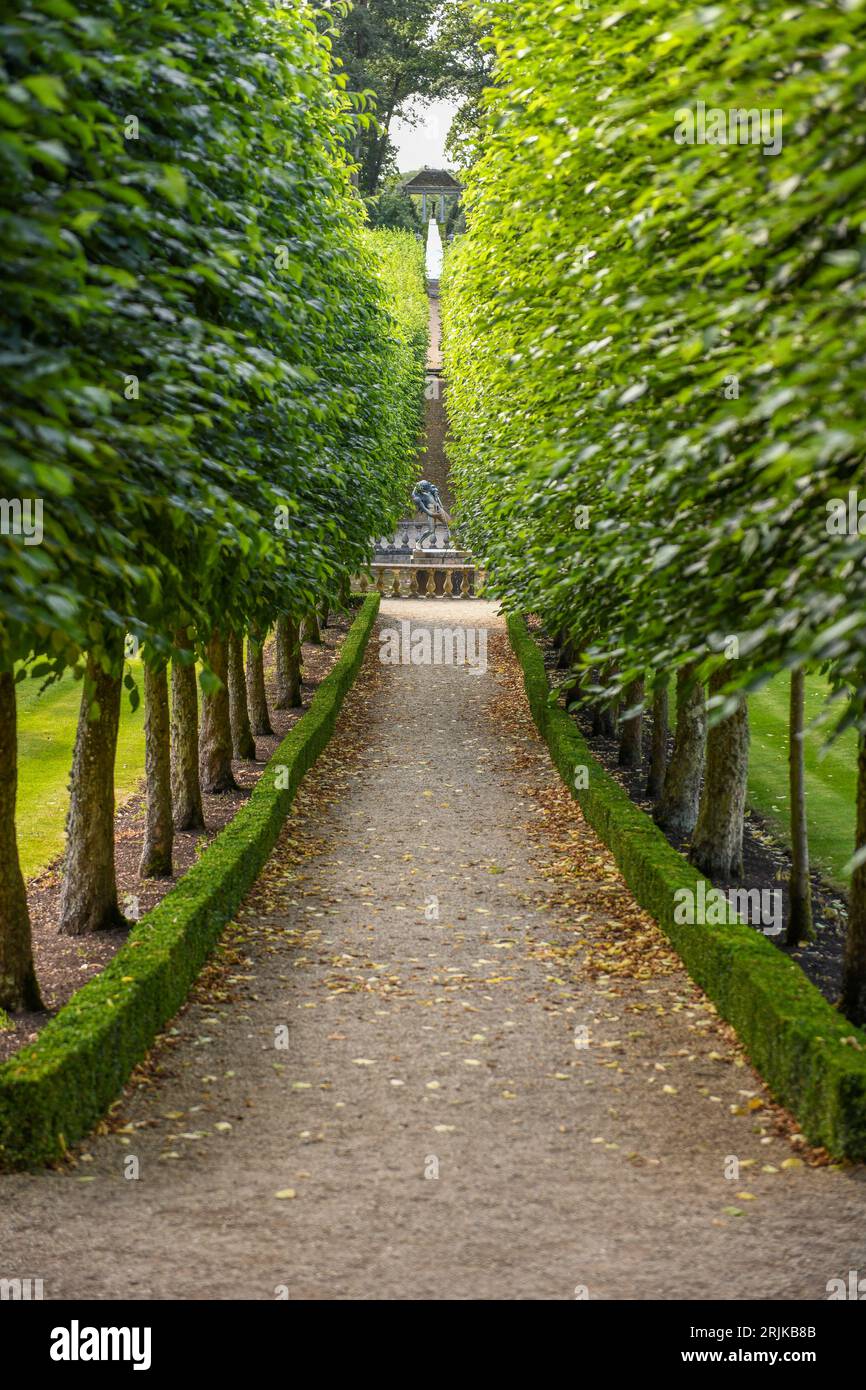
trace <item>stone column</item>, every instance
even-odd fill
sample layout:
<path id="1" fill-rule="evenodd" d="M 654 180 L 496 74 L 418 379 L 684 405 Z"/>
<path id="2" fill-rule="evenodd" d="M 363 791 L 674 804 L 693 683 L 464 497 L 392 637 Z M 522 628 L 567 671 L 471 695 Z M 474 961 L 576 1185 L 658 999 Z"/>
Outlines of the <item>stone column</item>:
<path id="1" fill-rule="evenodd" d="M 439 201 L 439 219 L 444 229 L 445 221 L 445 194 L 441 193 Z"/>
<path id="2" fill-rule="evenodd" d="M 427 197 L 426 192 L 422 192 L 422 220 L 426 226 L 427 218 Z"/>

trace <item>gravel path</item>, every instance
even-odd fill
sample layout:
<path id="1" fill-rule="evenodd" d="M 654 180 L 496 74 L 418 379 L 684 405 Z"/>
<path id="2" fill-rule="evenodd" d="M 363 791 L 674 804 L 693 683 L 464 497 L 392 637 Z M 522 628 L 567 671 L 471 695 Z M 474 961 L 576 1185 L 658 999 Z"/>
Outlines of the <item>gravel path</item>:
<path id="1" fill-rule="evenodd" d="M 726 1029 L 631 899 L 609 858 L 564 792 L 529 721 L 516 668 L 491 604 L 394 601 L 384 603 L 379 627 L 399 630 L 399 621 L 482 624 L 489 630 L 488 669 L 381 664 L 375 639 L 330 748 L 308 778 L 265 872 L 198 989 L 105 1128 L 64 1171 L 0 1178 L 0 1275 L 43 1276 L 46 1297 L 568 1299 L 825 1298 L 828 1278 L 866 1267 L 864 1170 L 830 1168 L 798 1142 L 792 1122 L 772 1105 Z"/>

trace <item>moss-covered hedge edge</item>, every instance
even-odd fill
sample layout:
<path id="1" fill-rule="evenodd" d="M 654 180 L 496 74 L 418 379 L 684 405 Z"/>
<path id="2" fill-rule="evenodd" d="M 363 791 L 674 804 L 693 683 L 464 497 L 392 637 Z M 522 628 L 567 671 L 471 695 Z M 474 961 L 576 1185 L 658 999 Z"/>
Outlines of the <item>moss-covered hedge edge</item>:
<path id="1" fill-rule="evenodd" d="M 745 925 L 689 925 L 674 921 L 677 889 L 696 890 L 702 876 L 672 847 L 650 817 L 636 805 L 596 759 L 570 716 L 553 703 L 542 654 L 520 614 L 508 616 L 509 639 L 522 669 L 532 715 L 559 772 L 591 826 L 610 849 L 635 899 L 654 917 L 678 953 L 688 971 L 736 1031 L 752 1061 L 777 1100 L 793 1112 L 805 1136 L 837 1156 L 866 1160 L 866 1036 L 836 1011 L 806 977 L 798 965 L 752 927 Z M 587 787 L 575 787 L 578 767 L 586 768 Z"/>
<path id="2" fill-rule="evenodd" d="M 145 1056 L 157 1035 L 179 1009 L 220 935 L 258 875 L 272 849 L 302 779 L 328 743 L 345 696 L 358 673 L 379 607 L 378 593 L 364 599 L 346 637 L 335 666 L 319 686 L 307 710 L 272 755 L 248 801 L 159 904 L 136 924 L 127 942 L 104 970 L 77 992 L 40 1033 L 39 1038 L 0 1067 L 0 1169 L 35 1167 L 61 1158 L 68 1146 L 86 1135 L 122 1089 L 136 1064 Z"/>

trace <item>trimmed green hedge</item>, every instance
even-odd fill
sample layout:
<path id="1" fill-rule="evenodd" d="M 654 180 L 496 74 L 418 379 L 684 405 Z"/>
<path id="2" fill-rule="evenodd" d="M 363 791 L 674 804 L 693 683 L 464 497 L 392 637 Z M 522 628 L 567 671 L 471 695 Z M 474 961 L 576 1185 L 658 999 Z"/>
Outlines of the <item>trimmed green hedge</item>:
<path id="1" fill-rule="evenodd" d="M 737 1032 L 752 1061 L 777 1099 L 794 1113 L 806 1137 L 837 1155 L 866 1160 L 866 1036 L 836 1011 L 806 977 L 800 967 L 749 925 L 680 924 L 674 920 L 675 894 L 679 888 L 695 892 L 702 876 L 672 847 L 650 817 L 637 806 L 594 757 L 576 725 L 566 712 L 552 704 L 542 653 L 518 614 L 507 618 L 510 641 L 523 670 L 526 691 L 534 720 L 564 781 L 578 801 L 585 818 L 611 850 L 634 897 L 659 923 L 690 973 Z M 575 790 L 575 769 L 586 767 L 588 787 Z"/>
<path id="2" fill-rule="evenodd" d="M 344 643 L 335 667 L 319 686 L 309 708 L 274 752 L 249 800 L 160 904 L 144 917 L 106 969 L 77 992 L 34 1042 L 0 1067 L 0 1168 L 31 1167 L 60 1158 L 69 1144 L 83 1137 L 104 1113 L 168 1020 L 178 1011 L 225 926 L 232 917 L 269 856 L 303 776 L 329 742 L 345 695 L 357 675 L 379 607 L 378 593 L 365 599 Z M 285 767 L 284 786 L 277 786 L 277 769 Z"/>

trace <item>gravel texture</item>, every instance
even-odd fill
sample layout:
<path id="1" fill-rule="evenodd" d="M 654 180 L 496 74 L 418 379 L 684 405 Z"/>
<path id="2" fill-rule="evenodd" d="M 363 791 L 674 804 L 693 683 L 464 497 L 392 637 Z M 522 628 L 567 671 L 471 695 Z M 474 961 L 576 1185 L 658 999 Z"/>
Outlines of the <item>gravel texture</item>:
<path id="1" fill-rule="evenodd" d="M 531 724 L 501 619 L 488 603 L 385 601 L 379 627 L 456 622 L 488 628 L 488 668 L 382 664 L 375 637 L 332 744 L 306 780 L 272 858 L 189 1004 L 136 1077 L 108 1125 L 60 1172 L 0 1177 L 1 1274 L 44 1277 L 46 1297 L 462 1299 L 703 1299 L 822 1299 L 829 1279 L 866 1266 L 863 1168 L 836 1168 L 798 1139 L 793 1121 L 773 1105 L 733 1038 L 628 893 L 609 857 L 564 791 Z"/>

